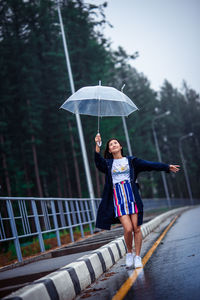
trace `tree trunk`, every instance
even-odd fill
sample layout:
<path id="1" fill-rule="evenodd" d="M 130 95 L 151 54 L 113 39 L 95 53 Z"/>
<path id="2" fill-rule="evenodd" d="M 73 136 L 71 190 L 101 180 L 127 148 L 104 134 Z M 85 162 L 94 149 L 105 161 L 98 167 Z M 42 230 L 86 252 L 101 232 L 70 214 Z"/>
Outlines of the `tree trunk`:
<path id="1" fill-rule="evenodd" d="M 67 198 L 67 191 L 65 181 L 64 179 L 63 190 L 63 194 L 64 198 Z M 66 178 L 65 170 L 63 170 L 63 178 Z"/>
<path id="2" fill-rule="evenodd" d="M 154 177 L 152 173 L 150 173 L 151 187 L 152 193 L 152 197 L 155 198 L 157 197 L 157 189 L 155 185 L 155 182 Z"/>
<path id="3" fill-rule="evenodd" d="M 65 168 L 66 176 L 67 184 L 68 194 L 69 198 L 72 198 L 72 190 L 70 182 L 70 178 L 68 166 L 66 161 L 65 163 Z"/>
<path id="4" fill-rule="evenodd" d="M 43 186 L 44 196 L 48 198 L 49 196 L 48 184 L 47 183 L 46 177 L 47 176 L 43 175 Z"/>
<path id="5" fill-rule="evenodd" d="M 173 198 L 175 197 L 175 195 L 172 182 L 170 181 L 173 180 L 174 180 L 174 178 L 170 176 L 169 178 L 168 176 L 168 182 L 167 180 L 168 184 L 170 193 L 170 197 Z"/>
<path id="6" fill-rule="evenodd" d="M 39 170 L 38 163 L 36 147 L 35 142 L 35 137 L 32 133 L 31 139 L 32 145 L 32 151 L 34 164 L 35 174 L 37 186 L 38 193 L 39 197 L 43 197 L 42 186 L 41 187 L 41 182 L 39 174 Z M 29 110 L 30 108 L 30 103 L 29 99 L 27 99 L 27 104 Z M 31 118 L 29 118 L 30 125 L 31 131 L 32 129 L 32 125 Z"/>
<path id="7" fill-rule="evenodd" d="M 57 166 L 55 170 L 56 174 L 56 178 L 57 186 L 58 198 L 62 198 L 62 195 L 61 186 L 59 174 L 58 168 Z"/>
<path id="8" fill-rule="evenodd" d="M 72 191 L 70 181 L 69 171 L 67 163 L 67 159 L 66 157 L 64 145 L 62 145 L 62 154 L 64 161 L 64 170 L 66 181 L 66 185 L 65 186 L 65 183 L 63 187 L 64 191 L 65 198 L 66 197 L 72 198 Z M 67 184 L 67 190 L 66 187 Z"/>
<path id="9" fill-rule="evenodd" d="M 24 165 L 25 179 L 26 183 L 29 184 L 30 181 L 29 180 L 27 167 L 25 162 Z M 31 191 L 29 187 L 29 185 L 27 188 L 28 197 L 31 197 L 32 195 Z"/>
<path id="10" fill-rule="evenodd" d="M 6 155 L 4 151 L 2 151 L 2 164 L 4 171 L 6 184 L 7 192 L 8 196 L 11 197 L 11 188 L 10 179 L 9 177 L 7 164 Z M 0 136 L 0 143 L 3 150 L 4 148 L 4 138 L 2 134 Z"/>
<path id="11" fill-rule="evenodd" d="M 35 137 L 32 135 L 31 139 L 32 143 L 32 150 L 34 163 L 35 173 L 37 186 L 39 197 L 43 197 L 42 186 L 41 187 L 41 182 L 39 174 L 39 170 L 37 157 L 37 153 L 35 143 Z"/>
<path id="12" fill-rule="evenodd" d="M 183 192 L 183 188 L 181 188 L 180 184 L 180 180 L 177 180 L 176 185 L 177 191 L 178 193 L 177 198 L 183 199 L 184 197 Z"/>
<path id="13" fill-rule="evenodd" d="M 72 129 L 70 121 L 68 121 L 68 125 L 70 136 L 72 152 L 72 154 L 74 162 L 75 171 L 77 187 L 78 197 L 81 198 L 82 196 L 81 188 L 80 177 L 79 171 L 78 162 L 74 148 L 75 143 L 74 142 L 73 134 L 72 133 Z"/>
<path id="14" fill-rule="evenodd" d="M 28 195 L 26 196 L 31 197 L 32 195 L 31 190 L 29 186 L 30 178 L 29 180 L 28 169 L 27 167 L 25 155 L 23 147 L 21 147 L 22 162 L 24 170 L 25 182 L 27 185 L 26 191 Z"/>
<path id="15" fill-rule="evenodd" d="M 2 165 L 4 170 L 6 185 L 7 190 L 7 194 L 10 198 L 11 196 L 11 187 L 10 180 L 8 172 L 6 156 L 4 150 L 2 152 Z M 6 201 L 4 201 L 1 203 L 2 217 L 8 217 L 6 203 Z M 6 237 L 8 237 L 12 235 L 10 228 L 10 226 L 6 226 L 4 227 L 5 231 Z M 0 143 L 3 150 L 4 148 L 4 140 L 3 135 L 0 135 Z"/>

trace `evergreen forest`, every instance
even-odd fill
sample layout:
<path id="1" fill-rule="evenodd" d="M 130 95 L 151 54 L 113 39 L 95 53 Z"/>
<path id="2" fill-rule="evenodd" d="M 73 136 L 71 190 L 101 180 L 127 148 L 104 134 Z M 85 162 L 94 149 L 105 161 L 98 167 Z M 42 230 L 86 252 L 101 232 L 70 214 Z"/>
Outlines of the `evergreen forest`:
<path id="1" fill-rule="evenodd" d="M 44 197 L 85 197 L 89 196 L 77 126 L 75 115 L 59 108 L 70 95 L 71 91 L 59 21 L 56 0 L 37 0 L 25 1 L 1 0 L 0 5 L 0 92 L 0 196 Z M 103 27 L 110 25 L 104 14 L 107 3 L 102 1 L 101 5 L 88 4 L 82 0 L 61 0 L 60 5 L 75 87 L 76 91 L 83 86 L 98 85 L 100 79 L 103 85 L 112 86 L 120 90 L 125 83 L 124 93 L 130 97 L 139 109 L 126 118 L 132 151 L 134 155 L 145 160 L 158 161 L 152 130 L 152 123 L 155 119 L 155 126 L 163 163 L 181 164 L 181 171 L 175 175 L 167 174 L 167 182 L 171 198 L 188 198 L 188 194 L 179 149 L 180 138 L 186 136 L 181 143 L 192 191 L 194 198 L 200 198 L 200 95 L 186 83 L 184 77 L 181 91 L 174 87 L 169 81 L 165 80 L 159 92 L 152 89 L 149 79 L 142 73 L 138 72 L 133 66 L 139 54 L 135 48 L 135 53 L 128 54 L 121 46 L 116 50 L 112 50 L 110 42 L 103 34 Z M 104 175 L 97 171 L 94 164 L 94 138 L 97 132 L 97 118 L 90 116 L 80 116 L 82 124 L 84 136 L 93 184 L 95 196 L 100 198 L 104 182 Z M 100 130 L 103 142 L 102 149 L 110 137 L 117 137 L 124 146 L 124 152 L 128 155 L 125 136 L 121 117 L 107 117 L 100 120 Z M 154 172 L 140 174 L 139 180 L 142 196 L 146 198 L 158 198 L 165 197 L 162 181 L 161 174 Z M 171 112 L 163 118 L 155 118 L 167 111 Z M 190 132 L 194 135 L 187 136 Z"/>

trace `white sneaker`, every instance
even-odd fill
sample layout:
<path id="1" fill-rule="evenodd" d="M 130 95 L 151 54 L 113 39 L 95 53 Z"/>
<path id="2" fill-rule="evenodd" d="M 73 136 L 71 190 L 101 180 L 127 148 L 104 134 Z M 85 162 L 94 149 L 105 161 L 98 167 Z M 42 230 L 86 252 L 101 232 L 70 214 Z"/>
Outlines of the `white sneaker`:
<path id="1" fill-rule="evenodd" d="M 135 268 L 142 268 L 143 266 L 142 261 L 140 256 L 135 256 L 134 261 Z"/>
<path id="2" fill-rule="evenodd" d="M 126 265 L 127 267 L 131 267 L 133 264 L 133 257 L 132 253 L 127 253 L 126 256 Z"/>

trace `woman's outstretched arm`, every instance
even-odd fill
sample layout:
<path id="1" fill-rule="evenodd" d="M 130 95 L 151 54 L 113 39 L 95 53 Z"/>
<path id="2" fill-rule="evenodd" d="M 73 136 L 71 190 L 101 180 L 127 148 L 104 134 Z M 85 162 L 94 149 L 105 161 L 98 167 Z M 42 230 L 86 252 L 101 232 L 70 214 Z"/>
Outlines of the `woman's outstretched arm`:
<path id="1" fill-rule="evenodd" d="M 171 171 L 175 173 L 179 171 L 180 166 L 178 165 L 166 164 L 158 162 L 153 162 L 140 159 L 136 159 L 135 158 L 134 163 L 136 169 L 136 173 L 138 173 L 144 171 L 154 171 L 152 170 L 159 171 L 164 171 L 169 173 Z"/>

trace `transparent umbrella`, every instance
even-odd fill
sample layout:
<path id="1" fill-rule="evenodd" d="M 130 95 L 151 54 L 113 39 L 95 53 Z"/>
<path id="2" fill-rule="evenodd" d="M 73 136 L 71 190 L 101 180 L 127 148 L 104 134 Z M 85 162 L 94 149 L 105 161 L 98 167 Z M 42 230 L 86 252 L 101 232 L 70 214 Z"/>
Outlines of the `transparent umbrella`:
<path id="1" fill-rule="evenodd" d="M 136 105 L 132 101 L 131 99 L 122 92 L 112 87 L 102 86 L 100 84 L 96 86 L 88 86 L 81 88 L 73 94 L 62 104 L 61 108 L 62 108 L 76 114 L 81 114 L 94 116 L 98 116 L 98 134 L 99 132 L 99 117 L 112 116 L 127 116 L 138 109 Z"/>

